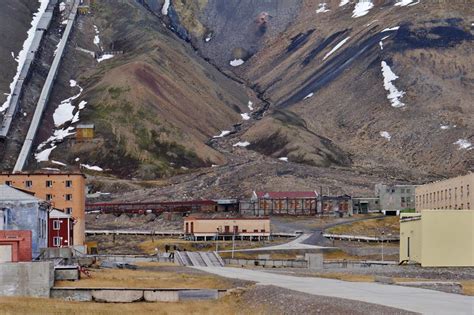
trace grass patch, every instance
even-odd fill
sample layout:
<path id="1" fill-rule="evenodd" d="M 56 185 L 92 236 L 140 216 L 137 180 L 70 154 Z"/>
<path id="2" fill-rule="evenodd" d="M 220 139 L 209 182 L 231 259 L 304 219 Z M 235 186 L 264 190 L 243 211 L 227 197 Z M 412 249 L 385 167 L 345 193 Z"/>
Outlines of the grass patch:
<path id="1" fill-rule="evenodd" d="M 169 271 L 167 267 L 162 271 L 115 269 L 108 269 L 90 270 L 92 278 L 84 278 L 78 281 L 56 281 L 55 286 L 62 287 L 117 287 L 140 288 L 197 288 L 220 289 L 228 289 L 233 287 L 232 283 L 223 278 L 209 274 L 187 273 L 174 270 Z"/>
<path id="2" fill-rule="evenodd" d="M 327 232 L 331 234 L 344 234 L 364 236 L 373 236 L 380 237 L 383 231 L 385 236 L 389 236 L 387 234 L 398 235 L 400 230 L 399 216 L 388 216 L 383 218 L 364 221 L 355 222 L 350 224 L 341 225 L 328 229 Z"/>
<path id="3" fill-rule="evenodd" d="M 463 294 L 465 295 L 474 296 L 474 280 L 468 280 L 464 281 L 461 281 L 462 288 L 463 290 Z"/>
<path id="4" fill-rule="evenodd" d="M 13 297 L 0 297 L 0 314 L 95 314 L 110 314 L 114 315 L 119 314 L 210 314 L 250 314 L 242 309 L 239 296 L 234 295 L 230 295 L 215 301 L 191 301 L 172 303 L 161 302 L 147 303 L 143 302 L 139 303 L 106 303 L 84 302 L 75 302 L 41 298 Z M 252 314 L 266 314 L 265 308 L 262 306 L 261 310 L 252 311 Z"/>

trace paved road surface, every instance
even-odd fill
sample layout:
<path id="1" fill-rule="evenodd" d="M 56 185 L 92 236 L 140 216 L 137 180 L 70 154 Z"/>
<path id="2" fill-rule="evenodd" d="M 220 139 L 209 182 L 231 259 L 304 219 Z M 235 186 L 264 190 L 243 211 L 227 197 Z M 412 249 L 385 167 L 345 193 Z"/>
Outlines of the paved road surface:
<path id="1" fill-rule="evenodd" d="M 260 271 L 236 268 L 220 267 L 222 268 L 210 267 L 196 267 L 198 269 L 225 277 L 259 282 L 259 284 L 268 285 L 273 285 L 293 290 L 316 295 L 327 296 L 349 299 L 378 304 L 425 314 L 474 314 L 474 297 L 452 294 L 431 290 L 373 283 L 350 282 L 328 279 L 308 277 L 299 277 L 282 275 Z"/>
<path id="2" fill-rule="evenodd" d="M 327 248 L 325 247 L 307 244 L 304 242 L 313 235 L 311 234 L 303 234 L 295 239 L 287 243 L 277 245 L 247 249 L 243 249 L 235 250 L 235 252 L 239 252 L 262 251 L 285 250 L 299 250 L 318 249 Z M 218 251 L 221 252 L 231 252 L 231 250 Z"/>

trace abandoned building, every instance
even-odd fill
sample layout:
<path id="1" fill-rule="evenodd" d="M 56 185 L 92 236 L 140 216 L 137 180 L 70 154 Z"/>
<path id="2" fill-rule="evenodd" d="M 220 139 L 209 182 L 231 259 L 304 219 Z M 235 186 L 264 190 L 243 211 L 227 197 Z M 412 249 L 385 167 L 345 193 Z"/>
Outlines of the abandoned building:
<path id="1" fill-rule="evenodd" d="M 325 195 L 319 197 L 318 208 L 317 214 L 336 214 L 341 216 L 346 215 L 353 215 L 353 210 L 352 197 L 348 195 L 334 196 L 323 196 Z"/>
<path id="2" fill-rule="evenodd" d="M 401 210 L 406 210 L 415 209 L 415 185 L 392 185 L 377 184 L 375 187 L 375 195 L 379 198 L 380 206 L 381 211 L 387 214 L 399 214 Z"/>
<path id="3" fill-rule="evenodd" d="M 474 194 L 472 194 L 470 190 L 474 187 L 474 173 L 470 173 L 467 175 L 461 176 L 419 186 L 416 187 L 416 211 L 419 212 L 426 209 L 437 210 L 470 210 L 474 208 Z"/>
<path id="4" fill-rule="evenodd" d="M 48 228 L 47 224 L 48 218 L 49 204 L 37 198 L 33 195 L 11 187 L 7 185 L 0 185 L 0 231 L 18 230 L 19 231 L 31 231 L 31 238 L 32 242 L 31 247 L 33 259 L 40 254 L 40 249 L 47 247 L 47 242 Z M 5 245 L 0 247 L 1 252 L 0 256 L 5 256 L 14 254 L 12 245 Z M 26 237 L 24 235 L 20 237 Z"/>
<path id="5" fill-rule="evenodd" d="M 270 215 L 314 215 L 317 211 L 317 201 L 318 195 L 316 191 L 305 191 L 283 192 L 274 192 L 254 191 L 249 204 L 248 205 L 250 209 L 244 209 L 240 212 L 253 212 L 252 215 L 261 215 L 265 216 Z"/>
<path id="6" fill-rule="evenodd" d="M 256 240 L 267 239 L 270 237 L 270 219 L 267 217 L 230 217 L 226 218 L 220 217 L 201 217 L 197 215 L 192 215 L 184 219 L 184 232 L 187 238 L 195 240 L 222 239 L 233 239 L 231 238 Z"/>
<path id="7" fill-rule="evenodd" d="M 379 198 L 371 197 L 354 197 L 352 198 L 353 208 L 353 213 L 360 214 L 366 214 L 372 212 L 378 212 L 381 210 L 380 205 Z"/>
<path id="8" fill-rule="evenodd" d="M 0 263 L 11 262 L 27 262 L 32 260 L 32 231 L 28 230 L 0 230 Z M 2 220 L 1 216 L 0 220 Z"/>
<path id="9" fill-rule="evenodd" d="M 56 209 L 53 209 L 49 214 L 48 228 L 49 232 L 48 239 L 48 247 L 67 247 L 73 245 L 73 231 L 74 221 L 73 217 L 69 214 L 63 212 Z"/>
<path id="10" fill-rule="evenodd" d="M 76 221 L 74 228 L 73 245 L 83 245 L 85 238 L 85 175 L 79 172 L 55 173 L 40 172 L 38 173 L 0 173 L 0 183 L 23 190 L 33 192 L 37 198 L 47 201 L 55 208 L 63 211 L 67 214 L 71 214 Z"/>

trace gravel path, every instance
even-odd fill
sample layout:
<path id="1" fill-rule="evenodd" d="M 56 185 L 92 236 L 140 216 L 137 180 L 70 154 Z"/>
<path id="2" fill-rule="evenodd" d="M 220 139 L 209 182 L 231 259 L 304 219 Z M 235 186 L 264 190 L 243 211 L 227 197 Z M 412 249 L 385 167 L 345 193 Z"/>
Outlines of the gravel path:
<path id="1" fill-rule="evenodd" d="M 264 314 L 330 314 L 334 315 L 339 314 L 387 314 L 417 314 L 411 312 L 370 303 L 330 297 L 314 295 L 298 292 L 270 285 L 259 285 L 249 289 L 242 295 L 243 313 L 248 314 L 254 314 L 260 311 L 264 307 Z"/>

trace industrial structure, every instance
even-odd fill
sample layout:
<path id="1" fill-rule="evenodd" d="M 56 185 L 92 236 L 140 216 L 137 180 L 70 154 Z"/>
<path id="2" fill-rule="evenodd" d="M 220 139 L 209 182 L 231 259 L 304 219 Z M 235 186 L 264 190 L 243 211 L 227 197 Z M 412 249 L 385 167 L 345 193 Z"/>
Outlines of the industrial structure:
<path id="1" fill-rule="evenodd" d="M 85 240 L 85 175 L 78 172 L 51 173 L 45 172 L 39 172 L 37 173 L 0 173 L 0 183 L 34 193 L 37 198 L 47 201 L 55 208 L 63 211 L 67 214 L 71 214 L 76 222 L 74 226 L 73 245 L 83 245 Z"/>
<path id="2" fill-rule="evenodd" d="M 415 191 L 416 185 L 392 185 L 376 184 L 375 187 L 375 194 L 379 200 L 380 206 L 381 211 L 387 214 L 398 214 L 404 210 L 410 210 L 415 209 Z"/>
<path id="3" fill-rule="evenodd" d="M 469 173 L 469 174 L 431 183 L 419 186 L 416 189 L 416 211 L 419 212 L 426 209 L 439 210 L 472 210 L 474 207 L 474 194 L 472 194 L 471 190 L 474 186 L 474 173 Z"/>
<path id="4" fill-rule="evenodd" d="M 40 249 L 47 247 L 48 225 L 47 227 L 48 218 L 49 204 L 37 198 L 33 195 L 6 185 L 0 185 L 0 231 L 18 230 L 19 231 L 31 231 L 31 247 L 33 257 L 37 257 L 40 253 Z M 20 248 L 20 244 L 16 245 L 7 244 L 3 243 L 0 247 L 0 256 L 4 257 L 9 254 L 14 259 L 13 255 L 15 247 Z M 24 233 L 21 237 L 25 238 Z"/>
<path id="5" fill-rule="evenodd" d="M 185 218 L 183 227 L 186 237 L 195 240 L 222 239 L 230 239 L 234 238 L 256 240 L 267 239 L 271 236 L 270 225 L 270 219 L 266 217 L 201 217 L 197 215 L 193 215 Z"/>
<path id="6" fill-rule="evenodd" d="M 400 252 L 399 256 L 400 262 L 410 261 L 419 263 L 424 267 L 474 267 L 474 211 L 464 210 L 452 211 L 454 210 L 422 210 L 421 213 L 409 213 L 401 215 L 400 224 Z"/>
<path id="7" fill-rule="evenodd" d="M 250 201 L 251 209 L 246 210 L 253 213 L 255 215 L 260 215 L 264 216 L 271 215 L 314 215 L 317 211 L 317 203 L 318 193 L 314 191 L 274 192 L 254 191 Z"/>

